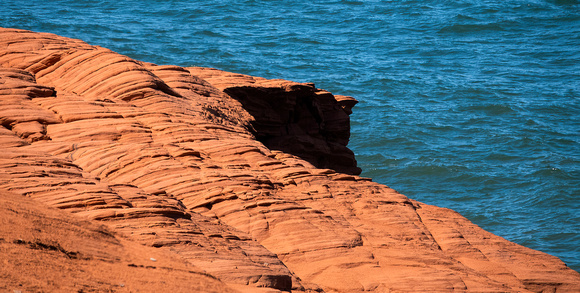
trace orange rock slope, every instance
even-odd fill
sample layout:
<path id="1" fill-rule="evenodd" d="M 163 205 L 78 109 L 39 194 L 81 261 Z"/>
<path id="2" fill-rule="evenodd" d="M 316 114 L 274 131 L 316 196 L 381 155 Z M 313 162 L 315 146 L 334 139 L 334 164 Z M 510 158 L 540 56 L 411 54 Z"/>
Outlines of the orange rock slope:
<path id="1" fill-rule="evenodd" d="M 513 243 L 485 231 L 453 211 L 416 202 L 383 185 L 361 177 L 352 153 L 346 146 L 349 136 L 349 114 L 356 101 L 350 97 L 336 96 L 308 84 L 258 78 L 211 69 L 163 66 L 137 61 L 104 48 L 51 34 L 0 28 L 0 182 L 2 207 L 0 242 L 0 290 L 67 290 L 160 291 L 158 288 L 222 292 L 232 291 L 359 292 L 580 292 L 580 275 L 555 257 Z M 164 259 L 155 264 L 147 257 L 155 254 Z M 44 274 L 40 272 L 62 269 L 62 273 Z M 151 286 L 137 287 L 145 279 Z"/>

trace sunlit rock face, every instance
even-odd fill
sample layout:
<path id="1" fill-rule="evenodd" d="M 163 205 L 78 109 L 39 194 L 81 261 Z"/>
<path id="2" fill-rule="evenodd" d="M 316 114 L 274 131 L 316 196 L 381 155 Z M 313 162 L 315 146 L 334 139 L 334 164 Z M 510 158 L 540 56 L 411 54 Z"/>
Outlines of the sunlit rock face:
<path id="1" fill-rule="evenodd" d="M 416 202 L 385 186 L 357 176 L 360 172 L 352 153 L 346 146 L 350 135 L 348 116 L 356 102 L 353 98 L 333 95 L 310 84 L 279 80 L 270 80 L 211 69 L 156 65 L 135 60 L 103 48 L 55 35 L 0 28 L 0 188 L 31 198 L 37 203 L 60 209 L 86 220 L 106 226 L 124 240 L 169 253 L 177 259 L 235 287 L 245 285 L 289 291 L 363 292 L 450 292 L 454 291 L 499 292 L 579 291 L 580 275 L 555 257 L 517 245 L 483 230 L 453 211 Z"/>

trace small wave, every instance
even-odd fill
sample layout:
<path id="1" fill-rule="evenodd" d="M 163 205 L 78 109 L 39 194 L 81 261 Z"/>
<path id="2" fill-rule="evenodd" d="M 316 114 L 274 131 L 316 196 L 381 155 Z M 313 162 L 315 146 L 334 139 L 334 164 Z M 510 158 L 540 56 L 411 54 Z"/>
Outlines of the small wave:
<path id="1" fill-rule="evenodd" d="M 307 37 L 294 36 L 286 39 L 285 41 L 292 43 L 297 43 L 313 45 L 323 45 L 324 43 L 318 40 Z"/>
<path id="2" fill-rule="evenodd" d="M 487 114 L 488 115 L 500 115 L 515 112 L 511 105 L 504 104 L 486 104 L 482 105 L 475 105 L 464 108 L 464 110 L 475 112 L 483 112 Z"/>
<path id="3" fill-rule="evenodd" d="M 440 135 L 443 134 L 447 134 L 451 132 L 455 132 L 459 130 L 457 127 L 449 125 L 432 124 L 428 124 L 423 126 L 424 127 L 428 130 L 434 132 L 435 132 Z"/>
<path id="4" fill-rule="evenodd" d="M 457 14 L 454 18 L 455 20 L 464 21 L 471 21 L 478 20 L 475 18 L 467 15 L 461 14 Z"/>
<path id="5" fill-rule="evenodd" d="M 528 177 L 536 178 L 541 180 L 552 179 L 560 179 L 558 180 L 567 179 L 575 179 L 567 172 L 557 167 L 547 167 L 536 171 Z"/>
<path id="6" fill-rule="evenodd" d="M 489 161 L 500 162 L 512 162 L 517 161 L 522 159 L 522 157 L 514 155 L 511 155 L 503 153 L 489 153 L 485 158 L 485 160 Z"/>
<path id="7" fill-rule="evenodd" d="M 461 166 L 449 165 L 423 164 L 419 165 L 412 165 L 405 168 L 405 173 L 409 174 L 411 178 L 420 178 L 426 176 L 446 177 L 451 176 L 457 176 L 457 172 L 462 172 L 465 168 Z"/>
<path id="8" fill-rule="evenodd" d="M 548 2 L 552 3 L 556 5 L 568 6 L 569 5 L 576 5 L 580 4 L 580 1 L 576 0 L 550 0 L 546 2 Z"/>
<path id="9" fill-rule="evenodd" d="M 212 31 L 208 30 L 203 30 L 198 32 L 198 34 L 200 34 L 204 36 L 212 37 L 225 38 L 226 36 L 217 32 Z"/>
<path id="10" fill-rule="evenodd" d="M 344 0 L 340 2 L 343 4 L 352 5 L 364 5 L 364 2 L 362 1 L 345 0 Z"/>
<path id="11" fill-rule="evenodd" d="M 489 31 L 505 31 L 502 25 L 495 23 L 491 23 L 489 24 L 455 24 L 448 26 L 444 27 L 438 31 L 441 33 L 456 33 L 463 34 L 476 32 Z"/>

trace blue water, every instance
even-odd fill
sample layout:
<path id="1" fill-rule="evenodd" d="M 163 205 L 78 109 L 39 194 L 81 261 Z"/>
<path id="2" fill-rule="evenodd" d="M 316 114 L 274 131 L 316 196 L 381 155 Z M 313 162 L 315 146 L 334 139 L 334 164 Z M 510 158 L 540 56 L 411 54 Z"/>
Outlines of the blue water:
<path id="1" fill-rule="evenodd" d="M 116 1 L 29 1 L 3 0 L 0 4 L 0 26 L 55 33 L 105 47 L 140 60 L 163 64 L 210 67 L 259 76 L 311 82 L 334 93 L 354 96 L 360 101 L 353 115 L 351 144 L 364 175 L 422 202 L 454 209 L 485 229 L 520 244 L 558 256 L 572 268 L 580 272 L 580 2 L 576 0 L 530 1 L 495 0 L 439 1 L 157 1 L 150 0 Z"/>

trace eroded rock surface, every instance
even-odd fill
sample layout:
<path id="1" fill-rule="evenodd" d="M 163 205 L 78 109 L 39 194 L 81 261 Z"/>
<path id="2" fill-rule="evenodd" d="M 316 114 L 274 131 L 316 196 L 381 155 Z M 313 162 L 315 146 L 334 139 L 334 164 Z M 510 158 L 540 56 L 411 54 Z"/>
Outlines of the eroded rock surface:
<path id="1" fill-rule="evenodd" d="M 163 66 L 137 61 L 103 48 L 55 35 L 11 29 L 0 30 L 0 187 L 106 226 L 133 242 L 168 251 L 183 261 L 226 283 L 295 291 L 358 292 L 443 292 L 460 291 L 483 292 L 576 292 L 580 290 L 580 275 L 555 257 L 517 245 L 483 230 L 453 211 L 416 202 L 387 187 L 355 175 L 360 172 L 352 154 L 346 147 L 349 135 L 348 115 L 356 101 L 350 97 L 336 96 L 307 84 L 257 78 L 210 69 Z"/>
<path id="2" fill-rule="evenodd" d="M 185 262 L 177 255 L 167 250 L 140 245 L 117 235 L 99 223 L 76 217 L 65 212 L 45 206 L 23 196 L 0 190 L 0 270 L 0 291 L 5 292 L 214 292 L 236 292 L 223 283 L 199 269 Z"/>
<path id="3" fill-rule="evenodd" d="M 359 175 L 361 170 L 357 165 L 353 152 L 346 147 L 350 137 L 350 123 L 349 116 L 352 112 L 352 108 L 357 102 L 354 98 L 346 96 L 334 96 L 330 92 L 316 88 L 312 83 L 298 83 L 279 79 L 273 80 L 226 72 L 210 68 L 191 67 L 187 69 L 194 75 L 202 78 L 231 97 L 242 103 L 243 107 L 253 116 L 252 127 L 256 138 L 268 148 L 296 155 L 309 162 L 318 168 L 327 168 L 347 174 Z"/>

